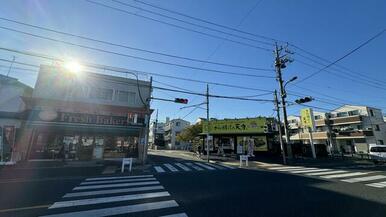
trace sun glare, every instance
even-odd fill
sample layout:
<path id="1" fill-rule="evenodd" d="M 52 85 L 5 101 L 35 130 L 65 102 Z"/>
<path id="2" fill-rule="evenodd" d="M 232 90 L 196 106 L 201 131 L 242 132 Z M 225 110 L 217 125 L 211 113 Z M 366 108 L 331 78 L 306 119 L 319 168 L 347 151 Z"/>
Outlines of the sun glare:
<path id="1" fill-rule="evenodd" d="M 66 63 L 65 63 L 64 67 L 68 70 L 73 73 L 77 73 L 81 72 L 83 68 L 81 64 L 80 64 L 76 61 L 71 61 Z"/>

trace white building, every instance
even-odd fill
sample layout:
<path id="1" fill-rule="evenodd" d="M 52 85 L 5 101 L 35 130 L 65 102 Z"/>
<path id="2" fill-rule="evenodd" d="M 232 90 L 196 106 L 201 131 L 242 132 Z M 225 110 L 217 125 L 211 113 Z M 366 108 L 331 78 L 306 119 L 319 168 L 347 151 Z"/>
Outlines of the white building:
<path id="1" fill-rule="evenodd" d="M 187 121 L 180 119 L 175 119 L 171 120 L 168 118 L 166 118 L 165 129 L 165 137 L 164 135 L 165 141 L 165 145 L 166 145 L 168 149 L 180 149 L 184 148 L 187 144 L 176 141 L 176 138 L 179 133 L 184 129 L 189 126 L 190 126 L 190 123 Z"/>
<path id="2" fill-rule="evenodd" d="M 324 145 L 333 151 L 338 152 L 351 153 L 355 152 L 360 153 L 360 152 L 367 153 L 369 144 L 386 144 L 386 124 L 381 110 L 376 108 L 364 106 L 345 105 L 336 109 L 329 113 L 318 112 L 314 112 L 316 130 L 312 133 L 315 145 Z M 309 134 L 306 130 L 302 128 L 299 117 L 290 116 L 289 119 L 289 125 L 292 141 L 302 141 L 305 143 L 309 143 Z"/>
<path id="3" fill-rule="evenodd" d="M 21 151 L 16 149 L 16 144 L 20 133 L 20 129 L 23 124 L 23 118 L 26 107 L 23 97 L 31 97 L 32 93 L 32 88 L 22 83 L 16 79 L 2 75 L 0 75 L 0 161 L 7 161 L 11 160 L 11 150 L 13 153 L 13 160 L 18 160 L 23 156 L 20 156 Z"/>
<path id="4" fill-rule="evenodd" d="M 164 127 L 165 129 L 165 123 L 160 123 L 159 121 L 156 125 L 156 122 L 152 122 L 150 125 L 149 132 L 149 145 L 153 145 L 164 146 L 164 136 L 165 132 Z M 154 136 L 155 135 L 157 136 Z"/>

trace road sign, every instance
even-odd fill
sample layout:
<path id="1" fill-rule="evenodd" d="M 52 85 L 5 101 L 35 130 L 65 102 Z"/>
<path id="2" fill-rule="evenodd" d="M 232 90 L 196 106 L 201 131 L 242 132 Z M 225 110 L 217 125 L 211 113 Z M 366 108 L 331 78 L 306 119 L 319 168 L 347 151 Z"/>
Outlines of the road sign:
<path id="1" fill-rule="evenodd" d="M 313 112 L 311 108 L 306 108 L 301 110 L 301 123 L 304 129 L 305 128 L 311 128 L 313 131 L 315 127 L 315 122 Z"/>

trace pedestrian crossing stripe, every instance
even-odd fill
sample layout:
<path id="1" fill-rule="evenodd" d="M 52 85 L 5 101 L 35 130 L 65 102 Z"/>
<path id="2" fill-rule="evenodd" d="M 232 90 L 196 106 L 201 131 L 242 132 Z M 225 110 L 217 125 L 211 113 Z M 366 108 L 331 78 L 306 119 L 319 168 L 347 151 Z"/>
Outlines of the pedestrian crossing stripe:
<path id="1" fill-rule="evenodd" d="M 80 183 L 80 185 L 84 185 L 101 184 L 118 183 L 127 182 L 131 182 L 146 181 L 150 181 L 157 180 L 153 177 L 151 178 L 147 178 L 131 179 L 126 179 L 110 180 L 95 181 L 91 181 L 85 182 Z"/>
<path id="2" fill-rule="evenodd" d="M 187 162 L 189 163 L 184 163 L 187 165 L 193 168 L 198 171 L 203 171 L 204 169 L 193 164 L 194 163 Z"/>
<path id="3" fill-rule="evenodd" d="M 351 173 L 337 174 L 333 175 L 321 176 L 321 178 L 328 178 L 326 179 L 335 178 L 342 178 L 356 176 L 366 175 L 369 173 L 363 172 L 353 172 Z"/>
<path id="4" fill-rule="evenodd" d="M 185 171 L 191 171 L 191 169 L 184 165 L 180 163 L 176 163 L 174 164 L 181 168 Z"/>
<path id="5" fill-rule="evenodd" d="M 167 163 L 163 164 L 163 165 L 173 172 L 178 172 L 178 169 L 177 169 L 170 164 L 168 163 Z"/>
<path id="6" fill-rule="evenodd" d="M 227 169 L 223 167 L 215 164 L 204 163 L 207 165 L 213 167 L 217 169 L 218 169 L 222 170 Z"/>
<path id="7" fill-rule="evenodd" d="M 104 180 L 121 179 L 129 179 L 138 178 L 142 178 L 155 177 L 152 175 L 139 175 L 135 176 L 122 176 L 108 177 L 104 177 L 92 178 L 88 178 L 84 180 L 86 181 L 95 181 Z"/>
<path id="8" fill-rule="evenodd" d="M 319 172 L 314 172 L 305 174 L 305 175 L 314 176 L 329 175 L 334 174 L 345 173 L 349 171 L 339 170 L 335 170 L 335 171 Z"/>
<path id="9" fill-rule="evenodd" d="M 107 188 L 120 187 L 138 186 L 144 185 L 148 185 L 161 184 L 157 181 L 150 181 L 146 182 L 140 182 L 126 183 L 112 184 L 98 185 L 94 185 L 82 186 L 76 187 L 72 190 L 80 190 L 97 189 Z"/>
<path id="10" fill-rule="evenodd" d="M 372 187 L 381 188 L 385 188 L 386 186 L 386 181 L 382 182 L 374 183 L 367 184 L 365 185 Z"/>
<path id="11" fill-rule="evenodd" d="M 162 167 L 158 166 L 155 166 L 154 169 L 159 173 L 164 173 L 165 171 Z"/>
<path id="12" fill-rule="evenodd" d="M 134 194 L 118 196 L 106 197 L 88 199 L 84 199 L 68 201 L 56 202 L 51 206 L 48 208 L 51 209 L 69 207 L 75 206 L 92 205 L 104 203 L 118 202 L 125 201 L 154 198 L 159 197 L 163 197 L 170 196 L 170 194 L 166 191 L 162 191 L 164 192 L 147 193 L 139 194 Z"/>
<path id="13" fill-rule="evenodd" d="M 196 162 L 194 163 L 206 169 L 211 170 L 215 170 L 215 168 L 209 166 L 202 163 Z"/>
<path id="14" fill-rule="evenodd" d="M 178 214 L 174 214 L 162 216 L 160 217 L 189 217 L 185 214 L 187 213 L 176 213 Z"/>
<path id="15" fill-rule="evenodd" d="M 297 168 L 283 169 L 277 170 L 283 172 L 298 171 L 306 170 L 310 170 L 319 169 L 317 168 L 307 168 L 301 167 L 303 168 Z"/>
<path id="16" fill-rule="evenodd" d="M 386 179 L 386 176 L 382 175 L 376 175 L 372 176 L 368 176 L 359 178 L 355 178 L 340 180 L 342 181 L 350 183 L 354 183 L 361 182 L 377 180 L 382 179 Z"/>
<path id="17" fill-rule="evenodd" d="M 63 198 L 77 197 L 88 196 L 101 195 L 108 194 L 121 193 L 136 192 L 143 191 L 158 190 L 162 190 L 165 188 L 162 186 L 158 185 L 156 186 L 148 186 L 142 187 L 126 188 L 112 189 L 106 190 L 102 190 L 92 191 L 82 192 L 68 193 L 63 196 Z"/>
<path id="18" fill-rule="evenodd" d="M 294 166 L 281 166 L 277 167 L 272 167 L 267 169 L 273 170 L 277 170 L 292 169 L 303 168 L 304 170 L 304 167 Z"/>
<path id="19" fill-rule="evenodd" d="M 43 216 L 41 217 L 82 217 L 87 216 L 98 217 L 102 217 L 114 215 L 118 215 L 147 211 L 161 209 L 169 208 L 174 207 L 179 207 L 178 203 L 174 200 L 167 200 L 169 201 L 165 201 L 146 203 L 138 204 L 107 208 L 87 210 L 83 211 L 70 212 Z"/>
<path id="20" fill-rule="evenodd" d="M 297 174 L 303 173 L 314 172 L 331 171 L 331 169 L 330 169 L 306 169 L 306 170 L 290 171 L 288 172 L 292 173 Z"/>

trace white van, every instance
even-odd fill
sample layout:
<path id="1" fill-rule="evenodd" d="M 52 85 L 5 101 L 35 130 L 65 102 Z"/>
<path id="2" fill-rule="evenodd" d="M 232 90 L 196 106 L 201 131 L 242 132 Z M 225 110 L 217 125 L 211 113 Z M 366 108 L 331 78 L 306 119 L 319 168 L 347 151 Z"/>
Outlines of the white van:
<path id="1" fill-rule="evenodd" d="M 371 158 L 374 162 L 385 161 L 386 161 L 386 145 L 383 145 L 369 144 L 369 152 L 370 160 Z"/>

